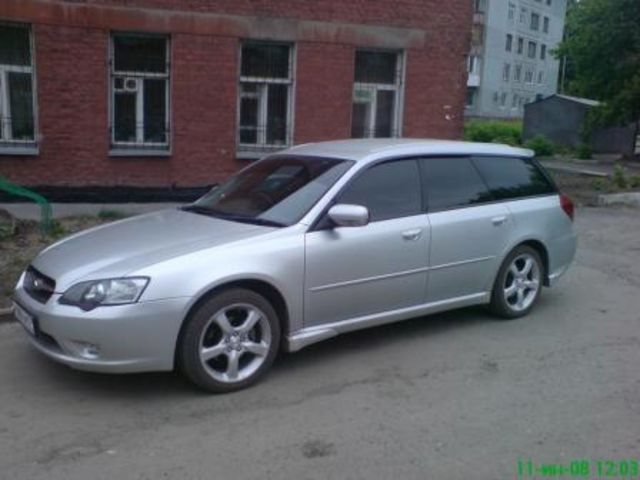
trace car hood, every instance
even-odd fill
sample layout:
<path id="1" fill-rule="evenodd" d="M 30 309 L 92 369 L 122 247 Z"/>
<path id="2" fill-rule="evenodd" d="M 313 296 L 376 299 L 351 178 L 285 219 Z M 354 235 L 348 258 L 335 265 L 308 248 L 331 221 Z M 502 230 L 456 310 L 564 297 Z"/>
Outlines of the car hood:
<path id="1" fill-rule="evenodd" d="M 62 292 L 78 281 L 122 276 L 151 264 L 192 252 L 225 244 L 270 232 L 273 228 L 223 220 L 177 209 L 172 209 L 139 216 L 96 227 L 68 237 L 48 247 L 37 256 L 32 265 L 44 274 L 56 280 L 56 292 Z"/>

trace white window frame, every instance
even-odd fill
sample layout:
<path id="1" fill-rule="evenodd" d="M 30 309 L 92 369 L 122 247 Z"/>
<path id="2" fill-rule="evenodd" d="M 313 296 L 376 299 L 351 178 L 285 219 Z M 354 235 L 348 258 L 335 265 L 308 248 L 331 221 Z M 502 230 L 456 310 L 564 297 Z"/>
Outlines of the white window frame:
<path id="1" fill-rule="evenodd" d="M 296 49 L 294 43 L 245 39 L 238 44 L 238 64 L 237 68 L 238 86 L 236 124 L 236 140 L 237 150 L 236 155 L 241 158 L 245 157 L 253 158 L 256 153 L 275 151 L 292 145 L 294 130 L 294 100 L 296 61 Z M 242 75 L 242 46 L 250 44 L 262 44 L 288 46 L 289 50 L 288 69 L 288 78 L 251 77 Z M 267 144 L 268 98 L 268 91 L 269 85 L 287 84 L 287 102 L 285 143 Z M 257 114 L 258 118 L 257 137 L 256 143 L 242 143 L 240 134 L 241 128 L 241 102 L 243 98 L 255 98 L 259 100 Z M 257 86 L 257 92 L 242 92 L 242 84 L 253 84 Z"/>
<path id="2" fill-rule="evenodd" d="M 35 146 L 37 142 L 38 132 L 36 81 L 35 71 L 33 31 L 30 25 L 0 22 L 0 26 L 19 27 L 24 28 L 28 30 L 30 61 L 30 65 L 26 66 L 0 64 L 0 153 L 3 149 L 10 148 L 23 148 Z M 13 139 L 12 124 L 9 120 L 2 121 L 2 119 L 7 119 L 11 118 L 10 105 L 10 99 L 8 83 L 8 73 L 27 73 L 31 75 L 32 104 L 33 138 L 29 139 Z"/>
<path id="3" fill-rule="evenodd" d="M 371 104 L 368 115 L 364 138 L 375 138 L 377 103 L 377 93 L 382 90 L 395 92 L 394 110 L 391 120 L 391 132 L 396 134 L 390 138 L 397 138 L 402 137 L 402 120 L 404 105 L 404 92 L 406 61 L 405 62 L 406 55 L 404 51 L 398 50 L 389 50 L 370 48 L 358 48 L 354 53 L 354 66 L 355 64 L 355 56 L 358 51 L 365 52 L 377 52 L 392 53 L 396 54 L 396 78 L 394 84 L 362 82 L 356 82 L 354 79 L 352 94 L 352 112 L 353 110 L 353 103 L 356 103 L 356 91 L 363 91 L 373 92 L 372 102 L 358 102 Z M 353 118 L 351 118 L 351 129 L 353 125 Z"/>
<path id="4" fill-rule="evenodd" d="M 171 41 L 170 36 L 132 32 L 119 32 L 115 31 L 110 33 L 109 44 L 109 108 L 110 152 L 116 152 L 124 150 L 127 154 L 146 151 L 159 152 L 168 151 L 170 144 L 171 133 L 170 129 L 171 107 L 170 102 L 171 80 Z M 117 36 L 146 37 L 161 38 L 165 40 L 165 61 L 166 69 L 164 73 L 155 72 L 115 71 L 115 57 L 114 38 Z M 144 83 L 145 79 L 165 79 L 165 134 L 166 140 L 162 142 L 148 142 L 144 140 L 145 123 L 144 118 Z M 136 102 L 136 141 L 117 141 L 115 137 L 116 133 L 115 122 L 115 97 L 116 93 L 115 84 L 116 78 L 123 78 L 125 83 L 130 82 L 135 82 Z"/>

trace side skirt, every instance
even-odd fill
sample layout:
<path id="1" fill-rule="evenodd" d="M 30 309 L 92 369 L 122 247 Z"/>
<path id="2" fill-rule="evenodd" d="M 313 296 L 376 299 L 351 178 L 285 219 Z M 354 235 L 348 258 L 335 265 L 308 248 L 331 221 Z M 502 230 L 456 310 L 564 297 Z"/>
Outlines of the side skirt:
<path id="1" fill-rule="evenodd" d="M 490 299 L 490 292 L 475 294 L 393 310 L 385 312 L 367 315 L 332 323 L 305 328 L 292 333 L 286 338 L 285 349 L 290 352 L 295 352 L 307 346 L 344 333 L 395 322 L 419 316 L 426 315 L 463 307 L 489 303 Z"/>

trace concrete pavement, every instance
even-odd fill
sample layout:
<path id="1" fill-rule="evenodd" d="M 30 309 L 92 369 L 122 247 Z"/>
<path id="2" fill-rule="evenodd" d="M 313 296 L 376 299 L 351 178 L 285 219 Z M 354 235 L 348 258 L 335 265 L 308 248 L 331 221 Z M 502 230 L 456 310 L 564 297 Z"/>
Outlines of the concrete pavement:
<path id="1" fill-rule="evenodd" d="M 491 480 L 515 478 L 517 459 L 530 459 L 535 462 L 569 462 L 573 459 L 636 459 L 640 448 L 640 247 L 640 217 L 637 210 L 587 209 L 576 212 L 580 243 L 576 264 L 556 288 L 545 291 L 539 306 L 530 317 L 510 322 L 497 321 L 481 309 L 467 309 L 345 335 L 279 358 L 272 373 L 253 389 L 223 396 L 204 395 L 173 374 L 114 376 L 80 373 L 50 362 L 31 349 L 18 324 L 0 324 L 0 478 L 5 479 L 247 479 L 402 479 Z"/>

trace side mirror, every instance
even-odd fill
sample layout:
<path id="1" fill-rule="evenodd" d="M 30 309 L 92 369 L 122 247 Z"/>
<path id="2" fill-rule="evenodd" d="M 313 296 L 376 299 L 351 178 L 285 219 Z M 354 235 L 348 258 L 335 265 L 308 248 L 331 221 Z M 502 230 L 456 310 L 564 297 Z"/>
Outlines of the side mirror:
<path id="1" fill-rule="evenodd" d="M 367 208 L 359 205 L 341 204 L 337 204 L 330 208 L 328 212 L 328 216 L 337 226 L 348 227 L 366 226 L 369 222 L 369 212 Z"/>

